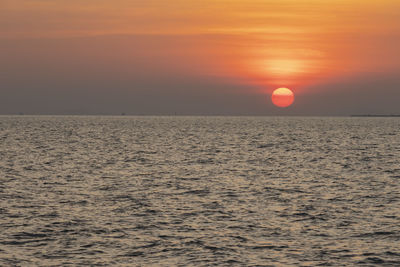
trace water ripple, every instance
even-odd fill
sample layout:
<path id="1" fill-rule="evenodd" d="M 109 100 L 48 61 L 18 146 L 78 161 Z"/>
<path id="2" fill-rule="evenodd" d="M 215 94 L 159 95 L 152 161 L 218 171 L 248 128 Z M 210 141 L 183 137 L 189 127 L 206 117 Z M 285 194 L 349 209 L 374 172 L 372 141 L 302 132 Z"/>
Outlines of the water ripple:
<path id="1" fill-rule="evenodd" d="M 0 124 L 0 266 L 244 266 L 400 266 L 399 192 L 400 122 L 399 118 L 306 118 L 220 117 L 101 117 L 1 116 Z"/>

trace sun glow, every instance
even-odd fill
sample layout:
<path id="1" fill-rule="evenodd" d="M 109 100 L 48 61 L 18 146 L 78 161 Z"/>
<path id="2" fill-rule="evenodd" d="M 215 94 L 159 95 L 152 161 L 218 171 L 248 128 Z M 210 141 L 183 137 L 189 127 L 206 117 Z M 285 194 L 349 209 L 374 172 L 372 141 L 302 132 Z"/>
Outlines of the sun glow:
<path id="1" fill-rule="evenodd" d="M 290 89 L 286 88 L 277 88 L 272 94 L 271 99 L 274 105 L 275 105 L 278 107 L 287 107 L 293 104 L 294 100 L 294 95 L 292 91 Z"/>

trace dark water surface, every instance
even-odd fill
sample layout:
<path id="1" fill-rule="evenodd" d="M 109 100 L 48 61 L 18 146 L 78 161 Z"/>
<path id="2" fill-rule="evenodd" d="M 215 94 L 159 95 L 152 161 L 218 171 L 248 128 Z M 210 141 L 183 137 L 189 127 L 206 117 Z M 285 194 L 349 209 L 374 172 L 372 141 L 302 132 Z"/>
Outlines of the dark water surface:
<path id="1" fill-rule="evenodd" d="M 85 117 L 1 116 L 0 122 L 0 266 L 85 266 L 356 266 L 400 266 L 400 118 L 284 118 L 262 117 Z"/>

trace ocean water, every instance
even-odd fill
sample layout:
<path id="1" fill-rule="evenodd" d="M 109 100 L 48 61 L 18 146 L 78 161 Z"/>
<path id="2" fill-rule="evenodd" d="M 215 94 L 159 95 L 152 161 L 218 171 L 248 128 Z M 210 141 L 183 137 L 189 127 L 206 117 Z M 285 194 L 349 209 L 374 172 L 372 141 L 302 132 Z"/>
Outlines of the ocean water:
<path id="1" fill-rule="evenodd" d="M 0 122 L 0 266 L 376 266 L 400 266 L 400 118 L 202 117 L 1 116 Z"/>

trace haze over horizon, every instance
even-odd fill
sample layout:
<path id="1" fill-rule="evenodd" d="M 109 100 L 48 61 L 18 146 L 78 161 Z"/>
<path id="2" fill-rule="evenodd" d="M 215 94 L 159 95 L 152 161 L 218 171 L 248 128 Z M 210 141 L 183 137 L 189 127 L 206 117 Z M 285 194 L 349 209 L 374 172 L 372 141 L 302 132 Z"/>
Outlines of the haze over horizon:
<path id="1" fill-rule="evenodd" d="M 372 1 L 349 0 L 305 1 L 283 0 L 279 1 L 265 0 L 234 1 L 221 0 L 189 1 L 173 0 L 169 1 L 83 0 L 78 2 L 38 0 L 2 0 L 0 6 L 0 114 L 86 114 L 179 115 L 340 115 L 363 114 L 400 114 L 400 14 L 400 2 L 393 0 Z M 289 87 L 295 94 L 295 103 L 287 108 L 277 108 L 270 101 L 270 92 L 279 87 Z"/>

